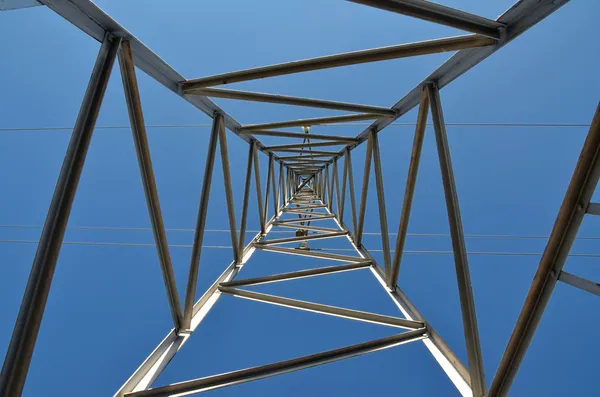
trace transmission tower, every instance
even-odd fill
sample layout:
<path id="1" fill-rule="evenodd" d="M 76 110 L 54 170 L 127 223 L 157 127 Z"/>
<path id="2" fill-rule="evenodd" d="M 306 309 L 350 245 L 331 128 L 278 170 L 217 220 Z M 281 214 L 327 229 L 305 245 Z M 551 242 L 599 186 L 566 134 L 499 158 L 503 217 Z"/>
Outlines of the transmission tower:
<path id="1" fill-rule="evenodd" d="M 67 150 L 0 377 L 0 397 L 20 397 L 24 385 L 72 205 L 104 93 L 116 58 L 119 63 L 143 185 L 173 322 L 173 328 L 116 393 L 116 397 L 157 397 L 197 393 L 294 371 L 417 341 L 423 342 L 462 396 L 506 397 L 552 293 L 558 280 L 599 295 L 598 284 L 561 271 L 585 213 L 600 215 L 600 204 L 590 202 L 600 174 L 600 106 L 596 112 L 557 219 L 511 338 L 489 389 L 485 381 L 475 307 L 458 199 L 446 133 L 440 90 L 565 4 L 567 0 L 520 0 L 495 21 L 424 0 L 354 0 L 359 3 L 471 32 L 465 35 L 328 56 L 187 80 L 89 0 L 52 0 L 28 1 L 10 0 L 2 2 L 5 9 L 42 4 L 102 43 Z M 399 328 L 397 335 L 280 362 L 154 388 L 153 383 L 202 322 L 222 294 L 316 313 Z M 185 297 L 182 304 L 177 291 L 154 176 L 135 71 L 135 66 L 213 119 Z M 421 154 L 427 118 L 431 109 L 455 262 L 468 362 L 463 364 L 397 284 Z M 458 52 L 390 108 L 324 100 L 214 88 L 219 85 L 342 66 L 456 50 Z M 398 316 L 387 316 L 254 292 L 244 287 L 351 271 L 369 271 L 398 308 Z M 390 247 L 378 135 L 387 126 L 417 106 L 419 110 L 395 250 Z M 214 164 L 217 157 L 221 159 L 234 260 L 198 301 L 194 301 Z M 353 114 L 243 126 L 216 105 L 208 97 L 223 98 L 348 111 Z M 318 259 L 321 266 L 311 269 L 247 279 L 235 278 L 256 250 Z M 240 232 L 236 222 L 226 137 L 226 128 L 249 143 Z M 362 242 L 371 169 L 373 168 L 383 249 L 383 264 L 377 263 Z M 359 120 L 373 120 L 372 124 L 354 137 L 312 134 L 309 126 Z M 255 181 L 260 232 L 244 247 L 253 173 Z M 310 249 L 311 240 L 340 239 L 356 252 L 352 256 Z M 355 191 L 351 151 L 364 143 L 367 147 L 360 193 Z M 301 141 L 300 143 L 266 146 L 256 136 L 269 136 Z M 269 158 L 264 194 L 261 185 L 259 151 Z M 294 229 L 297 235 L 287 238 L 269 238 L 273 228 Z M 318 226 L 323 220 L 333 220 L 337 228 Z M 303 127 L 303 133 L 277 130 L 288 127 Z M 352 216 L 343 213 L 349 199 Z M 345 221 L 351 217 L 351 228 Z"/>

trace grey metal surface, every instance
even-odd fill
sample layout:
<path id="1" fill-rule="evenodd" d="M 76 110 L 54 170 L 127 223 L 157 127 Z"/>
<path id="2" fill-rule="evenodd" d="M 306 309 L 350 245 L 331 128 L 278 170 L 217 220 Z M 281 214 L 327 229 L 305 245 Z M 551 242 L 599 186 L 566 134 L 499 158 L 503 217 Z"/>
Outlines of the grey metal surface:
<path id="1" fill-rule="evenodd" d="M 121 39 L 105 35 L 103 39 L 75 124 L 49 208 L 22 301 L 0 375 L 0 397 L 19 397 L 22 392 L 36 342 L 66 228 L 89 146 L 105 92 L 121 41 Z"/>
<path id="2" fill-rule="evenodd" d="M 363 113 L 372 113 L 392 116 L 396 113 L 390 109 L 381 107 L 356 104 L 308 98 L 304 98 L 274 94 L 260 93 L 244 91 L 212 88 L 186 88 L 183 92 L 187 95 L 203 95 L 209 97 L 215 97 L 251 101 L 273 103 L 298 106 L 321 108 Z"/>
<path id="3" fill-rule="evenodd" d="M 255 135 L 272 136 L 290 138 L 297 138 L 302 139 L 306 138 L 306 134 L 302 133 L 284 131 L 268 130 L 251 130 L 252 134 Z M 355 142 L 358 140 L 353 137 L 348 137 L 332 135 L 310 134 L 310 139 L 324 140 L 335 141 L 339 141 L 345 143 L 351 142 Z M 239 133 L 243 134 L 250 133 L 247 131 L 242 131 Z"/>
<path id="4" fill-rule="evenodd" d="M 345 255 L 334 254 L 320 251 L 310 251 L 295 249 L 271 246 L 255 244 L 255 248 L 262 250 L 286 254 L 301 256 L 311 257 L 339 261 L 357 263 L 361 263 L 370 262 L 362 258 Z"/>
<path id="5" fill-rule="evenodd" d="M 560 275 L 558 279 L 563 282 L 570 285 L 598 296 L 600 296 L 600 284 L 580 277 L 564 271 L 561 271 Z"/>
<path id="6" fill-rule="evenodd" d="M 331 116 L 315 118 L 276 122 L 260 124 L 245 125 L 239 128 L 239 131 L 251 132 L 255 130 L 263 130 L 299 126 L 308 126 L 330 124 L 377 119 L 382 117 L 381 115 L 370 113 L 361 113 L 357 114 L 350 114 L 335 116 Z M 393 116 L 384 116 L 388 118 Z M 355 139 L 353 142 L 357 142 Z"/>
<path id="7" fill-rule="evenodd" d="M 222 374 L 147 390 L 129 394 L 125 397 L 162 397 L 176 395 L 184 393 L 196 393 L 256 380 L 316 366 L 396 346 L 424 338 L 427 331 L 425 328 L 406 332 L 393 336 L 333 350 L 272 364 Z"/>
<path id="8" fill-rule="evenodd" d="M 183 324 L 183 316 L 168 245 L 153 169 L 142 108 L 135 71 L 134 62 L 129 41 L 124 40 L 121 44 L 121 48 L 118 56 L 125 95 L 136 152 L 144 189 L 145 196 L 152 227 L 155 242 L 166 290 L 175 329 L 181 329 Z"/>
<path id="9" fill-rule="evenodd" d="M 391 265 L 390 251 L 387 218 L 387 213 L 385 203 L 384 187 L 380 154 L 378 136 L 373 130 L 369 139 L 372 140 L 372 153 L 376 183 L 379 216 L 384 262 L 384 266 L 387 274 L 389 273 Z"/>
<path id="10" fill-rule="evenodd" d="M 372 141 L 370 138 L 367 142 L 367 146 L 365 158 L 365 163 L 363 171 L 363 182 L 361 188 L 361 197 L 359 214 L 358 219 L 358 224 L 355 230 L 355 239 L 357 246 L 361 247 L 362 243 L 362 235 L 364 227 L 364 221 L 366 209 L 368 189 L 369 184 L 371 163 L 372 153 Z"/>
<path id="11" fill-rule="evenodd" d="M 248 210 L 248 205 L 250 193 L 252 173 L 255 151 L 255 143 L 254 141 L 249 144 L 249 149 L 245 179 L 244 194 L 242 204 L 242 211 L 238 244 L 238 258 L 242 258 L 242 253 L 244 245 L 246 229 Z"/>
<path id="12" fill-rule="evenodd" d="M 193 306 L 197 283 L 206 219 L 208 207 L 217 145 L 219 138 L 219 132 L 221 115 L 216 115 L 214 118 L 209 142 L 205 165 L 197 219 L 190 262 L 184 307 L 184 321 L 183 328 L 188 329 L 191 323 Z"/>
<path id="13" fill-rule="evenodd" d="M 390 271 L 387 275 L 387 286 L 392 289 L 396 287 L 407 232 L 409 223 L 413 197 L 416 185 L 420 159 L 425 133 L 429 104 L 429 98 L 425 86 L 422 91 L 420 104 L 413 143 L 403 202 L 394 255 Z"/>
<path id="14" fill-rule="evenodd" d="M 502 23 L 442 5 L 430 1 L 420 0 L 350 0 L 350 1 L 374 7 L 433 22 L 493 38 L 498 39 L 501 37 L 500 29 L 504 27 Z"/>
<path id="15" fill-rule="evenodd" d="M 541 320 L 542 315 L 556 285 L 559 276 L 566 260 L 600 177 L 600 103 L 596 109 L 591 125 L 551 234 L 541 259 L 535 276 L 514 329 L 489 390 L 489 397 L 498 397 L 507 395 L 535 332 Z"/>
<path id="16" fill-rule="evenodd" d="M 448 217 L 450 233 L 452 242 L 463 323 L 473 397 L 483 397 L 486 392 L 486 387 L 474 298 L 472 289 L 466 249 L 459 205 L 446 130 L 438 88 L 433 84 L 428 84 L 427 91 L 430 103 L 438 153 Z"/>
<path id="17" fill-rule="evenodd" d="M 401 318 L 388 316 L 348 309 L 304 301 L 277 296 L 251 291 L 227 287 L 219 287 L 220 291 L 234 296 L 277 305 L 328 315 L 377 324 L 407 329 L 420 329 L 424 327 L 424 322 L 408 320 Z"/>
<path id="18" fill-rule="evenodd" d="M 349 264 L 332 266 L 318 268 L 285 273 L 277 274 L 261 277 L 226 282 L 221 284 L 222 287 L 233 287 L 257 285 L 281 281 L 298 279 L 322 275 L 331 274 L 367 268 L 371 266 L 371 263 L 353 263 Z"/>
<path id="19" fill-rule="evenodd" d="M 184 83 L 184 90 L 200 88 L 277 76 L 351 65 L 437 53 L 490 45 L 496 41 L 488 38 L 476 35 L 459 36 L 391 46 L 345 53 L 267 66 L 189 80 Z"/>
<path id="20" fill-rule="evenodd" d="M 35 0 L 0 0 L 0 11 L 6 11 L 32 7 L 41 6 L 42 4 Z"/>
<path id="21" fill-rule="evenodd" d="M 336 231 L 338 232 L 325 233 L 312 235 L 283 238 L 276 239 L 264 240 L 257 244 L 264 245 L 272 245 L 289 243 L 309 240 L 326 239 L 345 236 L 348 233 L 345 231 Z"/>

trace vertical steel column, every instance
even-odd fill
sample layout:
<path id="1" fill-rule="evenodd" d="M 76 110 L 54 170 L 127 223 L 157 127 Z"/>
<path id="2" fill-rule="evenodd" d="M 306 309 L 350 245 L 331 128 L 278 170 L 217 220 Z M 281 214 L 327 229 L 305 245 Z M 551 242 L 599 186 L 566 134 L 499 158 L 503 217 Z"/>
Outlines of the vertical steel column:
<path id="1" fill-rule="evenodd" d="M 121 73 L 136 152 L 144 189 L 146 201 L 152 225 L 152 229 L 169 303 L 175 329 L 181 329 L 183 321 L 182 312 L 170 255 L 168 245 L 152 164 L 137 81 L 133 57 L 129 41 L 123 41 L 119 55 L 119 61 Z"/>
<path id="2" fill-rule="evenodd" d="M 339 217 L 338 218 L 343 225 L 344 221 L 343 221 L 345 209 L 346 192 L 347 178 L 348 174 L 347 161 L 347 156 L 344 161 L 344 166 L 342 182 L 341 201 L 340 205 L 342 206 L 340 207 L 338 213 L 339 213 Z"/>
<path id="3" fill-rule="evenodd" d="M 365 158 L 365 162 L 363 178 L 363 183 L 361 189 L 361 200 L 359 216 L 358 221 L 358 225 L 355 233 L 355 237 L 357 246 L 362 246 L 362 235 L 363 231 L 367 197 L 369 181 L 370 177 L 370 172 L 372 152 L 372 139 L 368 139 L 366 153 Z"/>
<path id="4" fill-rule="evenodd" d="M 269 204 L 268 206 L 269 199 L 270 189 L 273 170 L 273 155 L 269 154 L 268 168 L 267 173 L 266 180 L 265 197 L 264 214 L 263 223 L 267 224 L 268 214 L 268 210 Z M 275 213 L 276 217 L 277 213 Z"/>
<path id="5" fill-rule="evenodd" d="M 346 156 L 346 162 L 345 167 L 346 165 L 348 173 L 349 191 L 350 195 L 352 216 L 353 226 L 353 233 L 356 241 L 357 221 L 356 207 L 355 196 L 354 183 L 353 174 L 351 154 L 351 150 L 347 149 Z"/>
<path id="6" fill-rule="evenodd" d="M 385 204 L 384 188 L 379 146 L 377 133 L 373 130 L 372 130 L 369 137 L 372 141 L 372 147 L 374 167 L 376 182 L 378 205 L 380 224 L 385 272 L 389 274 L 391 265 L 389 239 L 387 220 L 387 214 Z"/>
<path id="7" fill-rule="evenodd" d="M 254 158 L 254 154 L 256 150 L 256 141 L 252 140 L 249 144 L 249 150 L 245 180 L 244 194 L 243 198 L 240 231 L 238 243 L 238 259 L 243 257 L 242 253 L 244 246 L 245 235 L 246 229 L 247 219 L 248 205 L 250 193 L 252 173 L 252 166 Z"/>
<path id="8" fill-rule="evenodd" d="M 279 209 L 277 196 L 278 192 L 275 173 L 275 163 L 273 163 L 271 176 L 272 192 L 274 215 L 275 217 L 279 213 Z"/>
<path id="9" fill-rule="evenodd" d="M 221 118 L 219 124 L 219 139 L 220 143 L 221 159 L 223 171 L 224 184 L 228 211 L 228 216 L 234 260 L 236 264 L 239 264 L 242 258 L 239 254 L 237 232 L 237 224 L 235 218 L 235 206 L 232 189 L 228 156 L 226 137 L 226 132 L 223 118 Z"/>
<path id="10" fill-rule="evenodd" d="M 336 198 L 336 202 L 338 217 L 339 217 L 340 210 L 341 204 L 339 182 L 338 169 L 337 162 L 337 158 L 334 160 L 332 174 L 334 176 L 335 192 Z"/>
<path id="11" fill-rule="evenodd" d="M 279 173 L 279 181 L 278 185 L 277 194 L 278 212 L 281 207 L 282 205 L 282 196 L 285 196 L 284 195 L 284 167 L 282 162 L 280 162 Z M 283 197 L 284 198 L 283 203 L 284 206 L 285 204 L 285 198 Z"/>
<path id="12" fill-rule="evenodd" d="M 397 282 L 410 217 L 412 204 L 417 178 L 427 119 L 429 104 L 429 98 L 425 86 L 422 91 L 417 122 L 416 125 L 410 162 L 406 184 L 403 204 L 398 232 L 394 257 L 392 263 L 391 270 L 387 276 L 386 285 L 391 289 L 395 289 Z"/>
<path id="13" fill-rule="evenodd" d="M 507 395 L 539 323 L 556 284 L 574 241 L 598 182 L 600 175 L 600 103 L 597 108 L 568 188 L 535 276 L 520 314 L 489 391 L 489 397 L 502 397 Z"/>
<path id="14" fill-rule="evenodd" d="M 258 151 L 255 149 L 253 154 L 254 160 L 254 168 L 255 180 L 257 199 L 257 203 L 261 232 L 264 236 L 266 230 L 265 225 L 266 221 L 265 219 L 265 215 L 263 211 L 262 202 L 262 192 L 260 176 L 260 168 L 258 155 Z"/>
<path id="15" fill-rule="evenodd" d="M 0 376 L 0 397 L 17 397 L 21 395 L 25 382 L 46 304 L 64 235 L 91 139 L 101 105 L 121 40 L 106 33 L 101 46 L 80 109 L 60 172 L 31 270 Z"/>
<path id="16" fill-rule="evenodd" d="M 220 123 L 223 117 L 221 114 L 216 114 L 213 119 L 212 128 L 208 148 L 198 212 L 197 222 L 195 231 L 190 264 L 184 307 L 184 320 L 183 329 L 190 329 L 197 281 L 206 219 L 213 173 L 217 142 L 219 138 Z"/>
<path id="17" fill-rule="evenodd" d="M 443 182 L 455 262 L 465 337 L 473 397 L 481 397 L 485 395 L 486 388 L 474 300 L 472 290 L 466 250 L 458 200 L 450 155 L 450 151 L 447 138 L 438 87 L 430 83 L 427 87 L 430 102 L 442 177 Z"/>

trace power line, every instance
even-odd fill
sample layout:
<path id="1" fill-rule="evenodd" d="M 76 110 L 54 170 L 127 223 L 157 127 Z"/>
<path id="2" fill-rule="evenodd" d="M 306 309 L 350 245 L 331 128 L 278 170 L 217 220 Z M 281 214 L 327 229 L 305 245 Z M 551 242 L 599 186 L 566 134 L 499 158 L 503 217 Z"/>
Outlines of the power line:
<path id="1" fill-rule="evenodd" d="M 157 247 L 153 243 L 130 243 L 108 242 L 84 241 L 67 241 L 62 244 L 69 245 L 98 246 L 133 247 Z M 542 256 L 542 253 L 532 252 L 515 252 L 493 251 L 473 251 L 466 254 L 473 255 L 508 256 Z M 404 254 L 423 254 L 446 255 L 454 255 L 453 251 L 419 250 L 405 250 Z M 0 240 L 0 243 L 31 244 L 38 244 L 39 240 Z M 568 257 L 585 257 L 600 258 L 600 254 L 588 253 L 570 253 Z M 317 251 L 346 251 L 355 252 L 355 249 L 343 248 L 322 248 Z M 202 248 L 215 249 L 232 249 L 232 246 L 216 245 L 203 245 Z M 169 248 L 192 248 L 193 246 L 189 244 L 169 244 Z M 384 252 L 380 249 L 373 249 L 369 252 Z"/>
<path id="2" fill-rule="evenodd" d="M 465 238 L 478 238 L 501 239 L 538 239 L 547 240 L 550 236 L 538 235 L 517 235 L 495 234 L 464 234 Z M 66 230 L 87 230 L 110 231 L 152 231 L 151 227 L 119 227 L 97 226 L 69 226 Z M 43 229 L 41 225 L 0 225 L 0 229 Z M 407 233 L 407 236 L 418 237 L 450 237 L 449 233 Z M 196 229 L 188 228 L 166 228 L 165 231 L 170 232 L 176 232 L 193 233 Z M 205 232 L 226 233 L 230 233 L 230 229 L 205 229 Z M 578 237 L 575 240 L 600 240 L 600 237 L 588 236 Z M 272 230 L 271 233 L 295 233 L 294 231 L 282 230 Z M 363 235 L 373 235 L 380 236 L 381 232 L 363 232 Z M 256 233 L 261 232 L 258 230 L 245 230 L 249 233 Z M 387 233 L 391 236 L 396 236 L 398 233 Z"/>
<path id="3" fill-rule="evenodd" d="M 501 127 L 524 128 L 532 127 L 541 128 L 553 127 L 566 128 L 589 127 L 591 124 L 571 123 L 445 123 L 446 126 L 475 127 Z M 71 131 L 73 127 L 6 127 L 0 128 L 0 132 L 12 132 L 43 131 Z M 198 124 L 178 124 L 156 125 L 146 125 L 146 129 L 177 128 L 193 128 L 212 127 L 211 123 L 200 123 Z M 126 129 L 132 128 L 127 125 L 110 125 L 108 126 L 96 126 L 95 130 Z M 353 126 L 370 125 L 370 123 L 362 122 L 354 122 L 352 123 L 340 123 L 329 125 L 326 127 L 339 126 Z M 413 127 L 417 122 L 397 122 L 389 125 L 388 127 L 404 127 L 409 126 Z M 428 127 L 433 124 L 427 123 Z"/>

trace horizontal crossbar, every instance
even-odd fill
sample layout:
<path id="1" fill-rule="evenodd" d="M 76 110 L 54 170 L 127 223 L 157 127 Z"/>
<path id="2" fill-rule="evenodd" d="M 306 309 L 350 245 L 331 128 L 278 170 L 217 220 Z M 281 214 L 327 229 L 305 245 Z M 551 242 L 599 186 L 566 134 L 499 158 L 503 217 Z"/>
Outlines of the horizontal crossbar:
<path id="1" fill-rule="evenodd" d="M 266 240 L 261 241 L 256 244 L 270 245 L 290 243 L 309 240 L 325 239 L 339 237 L 344 236 L 349 233 L 345 231 L 339 231 L 337 232 L 327 233 L 312 235 L 304 236 L 300 236 L 285 238 Z"/>
<path id="2" fill-rule="evenodd" d="M 245 125 L 239 128 L 238 132 L 247 132 L 257 130 L 263 130 L 299 126 L 308 126 L 330 124 L 349 122 L 353 121 L 374 120 L 382 118 L 391 117 L 393 116 L 382 116 L 378 114 L 368 113 L 362 113 L 356 114 L 334 116 L 293 120 L 289 121 L 275 122 L 263 124 L 259 124 Z"/>
<path id="3" fill-rule="evenodd" d="M 293 255 L 317 258 L 324 259 L 334 260 L 346 262 L 361 263 L 370 263 L 371 261 L 363 258 L 344 255 L 327 253 L 328 252 L 313 251 L 298 249 L 285 248 L 272 246 L 261 245 L 255 243 L 254 246 L 257 249 L 274 252 Z"/>
<path id="4" fill-rule="evenodd" d="M 425 327 L 423 322 L 365 312 L 349 309 L 315 303 L 260 293 L 253 291 L 244 290 L 226 287 L 219 287 L 221 292 L 234 296 L 291 308 L 322 314 L 345 318 L 360 321 L 407 329 L 419 329 Z"/>
<path id="5" fill-rule="evenodd" d="M 216 75 L 197 79 L 189 80 L 184 83 L 184 90 L 195 88 L 200 88 L 283 75 L 357 64 L 415 56 L 444 52 L 454 51 L 462 49 L 485 46 L 494 44 L 495 40 L 476 35 L 461 36 L 430 40 L 351 52 L 285 63 L 261 67 Z"/>
<path id="6" fill-rule="evenodd" d="M 219 286 L 226 287 L 234 287 L 256 285 L 264 284 L 287 280 L 299 279 L 322 275 L 331 274 L 367 268 L 372 265 L 369 263 L 353 263 L 349 264 L 332 266 L 303 270 L 272 275 L 261 277 L 239 280 L 222 283 Z"/>
<path id="7" fill-rule="evenodd" d="M 197 393 L 283 374 L 369 353 L 425 338 L 427 330 L 422 328 L 393 336 L 362 343 L 276 363 L 216 375 L 132 393 L 125 394 L 126 397 L 165 397 L 175 395 Z"/>
<path id="8" fill-rule="evenodd" d="M 284 131 L 268 130 L 257 130 L 247 131 L 243 130 L 245 131 L 240 131 L 240 134 L 249 134 L 267 136 L 273 136 L 289 138 L 307 139 L 326 140 L 345 142 L 351 142 L 349 143 L 357 142 L 357 139 L 353 137 L 337 136 L 333 135 L 311 134 Z"/>

